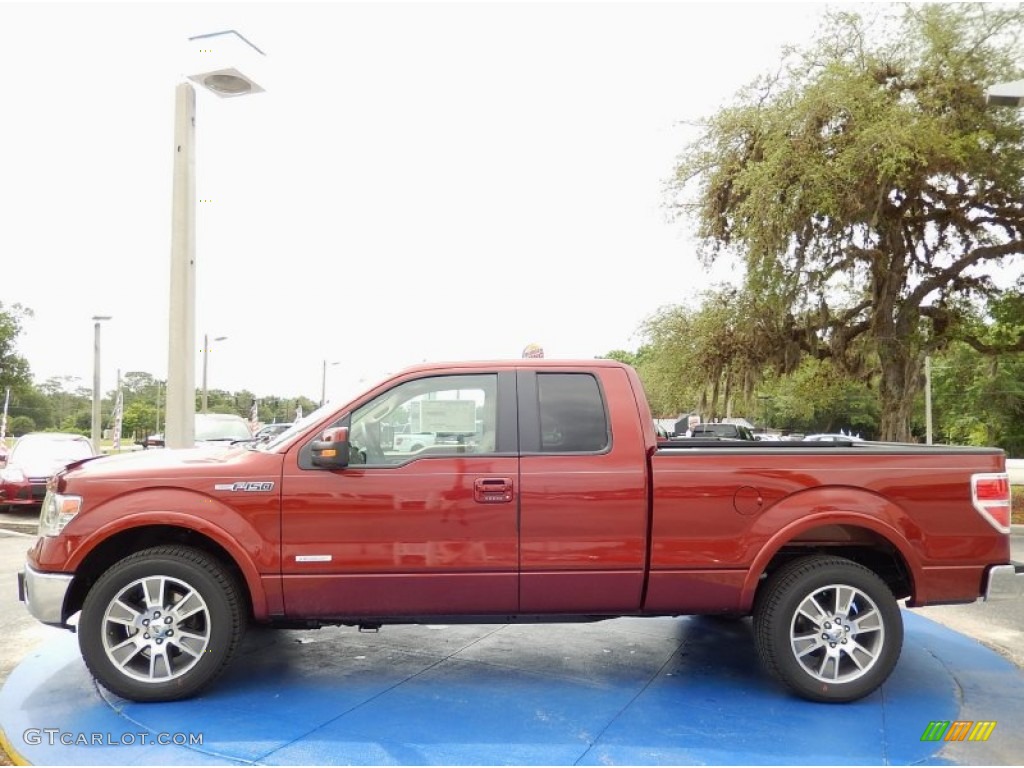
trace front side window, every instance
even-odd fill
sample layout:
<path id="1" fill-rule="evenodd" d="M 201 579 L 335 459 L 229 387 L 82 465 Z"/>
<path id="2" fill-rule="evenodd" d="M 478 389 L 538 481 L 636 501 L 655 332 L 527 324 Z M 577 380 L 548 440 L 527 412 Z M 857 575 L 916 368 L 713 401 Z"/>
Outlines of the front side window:
<path id="1" fill-rule="evenodd" d="M 352 451 L 350 463 L 382 466 L 401 464 L 418 457 L 494 453 L 496 444 L 497 374 L 479 374 L 428 377 L 403 383 L 362 406 L 352 414 L 349 435 Z"/>
<path id="2" fill-rule="evenodd" d="M 609 444 L 608 420 L 601 392 L 596 380 L 591 374 L 557 373 L 538 373 L 537 380 L 541 430 L 540 441 L 542 452 L 597 452 L 605 450 Z"/>

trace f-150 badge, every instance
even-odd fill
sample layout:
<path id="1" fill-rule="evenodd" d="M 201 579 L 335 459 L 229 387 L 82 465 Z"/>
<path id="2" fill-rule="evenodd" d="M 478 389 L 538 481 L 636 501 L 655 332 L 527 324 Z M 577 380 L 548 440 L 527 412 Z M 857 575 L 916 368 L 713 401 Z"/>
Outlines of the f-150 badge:
<path id="1" fill-rule="evenodd" d="M 220 491 L 226 491 L 235 492 L 239 491 L 248 492 L 264 492 L 273 490 L 275 483 L 272 481 L 241 481 L 229 484 L 215 484 L 214 489 Z"/>

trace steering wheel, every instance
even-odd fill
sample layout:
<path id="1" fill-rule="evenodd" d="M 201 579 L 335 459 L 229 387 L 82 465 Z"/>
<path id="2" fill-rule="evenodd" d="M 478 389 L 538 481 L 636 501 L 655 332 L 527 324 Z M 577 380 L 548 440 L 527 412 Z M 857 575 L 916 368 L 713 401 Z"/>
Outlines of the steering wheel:
<path id="1" fill-rule="evenodd" d="M 379 423 L 367 418 L 359 421 L 353 426 L 350 443 L 363 453 L 365 463 L 372 464 L 384 463 L 385 455 L 380 442 L 380 432 Z"/>

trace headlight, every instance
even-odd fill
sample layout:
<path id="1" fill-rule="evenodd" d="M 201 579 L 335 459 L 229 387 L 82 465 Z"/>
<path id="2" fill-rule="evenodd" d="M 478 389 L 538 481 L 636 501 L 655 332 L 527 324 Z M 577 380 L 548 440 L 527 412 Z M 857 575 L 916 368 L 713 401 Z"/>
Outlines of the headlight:
<path id="1" fill-rule="evenodd" d="M 21 483 L 25 481 L 25 476 L 22 471 L 16 468 L 6 468 L 0 471 L 0 480 L 13 483 Z"/>
<path id="2" fill-rule="evenodd" d="M 57 536 L 67 524 L 80 510 L 82 498 L 78 496 L 59 494 L 49 490 L 46 495 L 41 509 L 38 536 Z"/>

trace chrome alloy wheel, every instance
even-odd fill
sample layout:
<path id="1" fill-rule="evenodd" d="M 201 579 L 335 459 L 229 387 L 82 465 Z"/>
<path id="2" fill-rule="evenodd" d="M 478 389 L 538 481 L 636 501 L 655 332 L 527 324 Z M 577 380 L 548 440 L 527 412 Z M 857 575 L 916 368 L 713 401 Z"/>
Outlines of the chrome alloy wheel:
<path id="1" fill-rule="evenodd" d="M 127 676 L 143 682 L 165 682 L 184 675 L 202 659 L 210 641 L 211 621 L 209 608 L 197 590 L 183 580 L 166 576 L 153 575 L 128 583 L 108 604 L 102 618 L 102 640 L 104 651 L 111 664 Z"/>
<path id="2" fill-rule="evenodd" d="M 801 600 L 793 616 L 790 627 L 790 643 L 795 658 L 807 673 L 817 680 L 828 683 L 843 683 L 856 680 L 866 674 L 877 662 L 885 644 L 885 623 L 877 605 L 862 591 L 848 585 L 832 584 L 814 590 Z"/>

